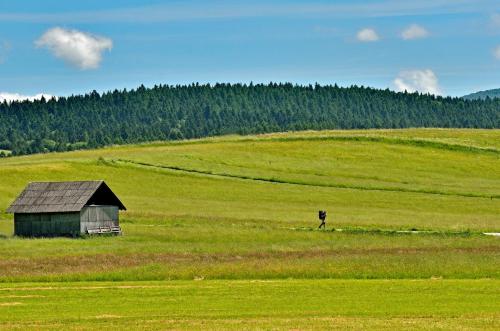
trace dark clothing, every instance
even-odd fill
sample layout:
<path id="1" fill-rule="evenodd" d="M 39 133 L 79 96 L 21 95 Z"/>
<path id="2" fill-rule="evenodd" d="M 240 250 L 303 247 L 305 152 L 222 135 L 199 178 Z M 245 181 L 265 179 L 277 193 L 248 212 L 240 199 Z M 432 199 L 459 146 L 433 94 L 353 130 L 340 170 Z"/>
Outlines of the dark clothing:
<path id="1" fill-rule="evenodd" d="M 324 211 L 320 210 L 319 213 L 319 219 L 320 219 L 322 223 L 320 224 L 319 229 L 323 228 L 322 227 L 326 228 L 326 218 L 327 214 L 326 211 Z"/>
<path id="2" fill-rule="evenodd" d="M 319 218 L 322 222 L 323 221 L 325 220 L 327 215 L 326 211 L 319 211 Z"/>

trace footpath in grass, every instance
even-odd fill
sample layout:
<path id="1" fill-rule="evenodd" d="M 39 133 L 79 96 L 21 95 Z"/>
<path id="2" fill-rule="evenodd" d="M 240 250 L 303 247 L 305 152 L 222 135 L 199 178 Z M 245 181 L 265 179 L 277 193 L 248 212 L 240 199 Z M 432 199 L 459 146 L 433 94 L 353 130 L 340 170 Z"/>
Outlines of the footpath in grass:
<path id="1" fill-rule="evenodd" d="M 197 278 L 212 279 L 381 279 L 428 279 L 432 277 L 450 279 L 472 279 L 491 278 L 500 279 L 500 241 L 495 237 L 471 233 L 458 233 L 448 232 L 415 234 L 354 229 L 350 231 L 296 230 L 286 228 L 284 223 L 266 225 L 261 222 L 237 222 L 233 220 L 186 220 L 130 221 L 122 223 L 125 235 L 114 237 L 94 237 L 78 239 L 64 238 L 50 238 L 28 239 L 12 237 L 0 239 L 0 282 L 117 281 L 192 280 Z"/>
<path id="2" fill-rule="evenodd" d="M 169 328 L 180 329 L 264 329 L 268 328 L 309 329 L 422 329 L 437 328 L 446 330 L 467 329 L 495 330 L 500 316 L 500 281 L 496 280 L 288 280 L 266 281 L 196 281 L 111 283 L 107 282 L 0 284 L 0 329 L 115 329 L 120 328 L 145 329 Z"/>

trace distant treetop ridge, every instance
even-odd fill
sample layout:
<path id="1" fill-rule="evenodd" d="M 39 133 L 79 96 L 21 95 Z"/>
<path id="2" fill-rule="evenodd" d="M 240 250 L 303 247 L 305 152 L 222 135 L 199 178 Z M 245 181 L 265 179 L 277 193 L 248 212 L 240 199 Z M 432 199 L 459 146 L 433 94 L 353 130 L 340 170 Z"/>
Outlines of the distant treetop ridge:
<path id="1" fill-rule="evenodd" d="M 487 98 L 492 98 L 490 99 L 496 98 L 500 98 L 500 89 L 490 89 L 492 90 L 487 90 L 473 93 L 463 96 L 464 99 L 472 100 L 481 99 L 483 100 Z"/>
<path id="2" fill-rule="evenodd" d="M 107 92 L 101 95 L 95 91 L 88 94 L 47 100 L 6 103 L 0 104 L 0 149 L 5 151 L 0 155 L 15 155 L 100 147 L 106 145 L 144 142 L 156 140 L 172 140 L 231 134 L 251 134 L 295 130 L 431 127 L 462 128 L 500 128 L 500 99 L 473 100 L 408 93 L 401 93 L 357 86 L 347 87 L 311 85 L 299 86 L 288 83 L 271 84 L 226 84 L 204 85 L 197 84 L 172 86 L 162 85 L 146 88 L 141 85 L 138 89 Z"/>

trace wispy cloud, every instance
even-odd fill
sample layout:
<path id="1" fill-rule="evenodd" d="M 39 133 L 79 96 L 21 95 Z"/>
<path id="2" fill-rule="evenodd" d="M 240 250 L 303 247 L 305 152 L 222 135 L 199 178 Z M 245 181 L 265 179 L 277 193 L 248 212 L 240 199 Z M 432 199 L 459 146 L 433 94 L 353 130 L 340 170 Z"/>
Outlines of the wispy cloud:
<path id="1" fill-rule="evenodd" d="M 252 3 L 231 2 L 225 1 L 197 2 L 178 2 L 167 4 L 153 5 L 131 8 L 120 8 L 104 10 L 54 13 L 10 12 L 0 13 L 0 22 L 5 21 L 51 23 L 61 24 L 66 23 L 126 22 L 141 22 L 146 23 L 187 20 L 236 18 L 255 17 L 281 17 L 285 16 L 300 17 L 380 17 L 418 15 L 450 14 L 457 13 L 494 11 L 497 6 L 496 0 L 422 0 L 416 1 L 380 0 L 375 2 L 359 3 L 353 3 L 348 1 L 329 4 L 314 3 L 302 4 L 278 3 L 257 1 Z"/>
<path id="2" fill-rule="evenodd" d="M 500 60 L 500 45 L 498 46 L 494 49 L 493 54 L 496 59 Z"/>
<path id="3" fill-rule="evenodd" d="M 69 30 L 58 27 L 56 27 L 46 31 L 35 43 L 39 47 L 46 47 L 58 58 L 60 58 L 69 64 L 77 67 L 83 70 L 90 69 L 94 69 L 98 67 L 102 59 L 102 53 L 107 50 L 111 50 L 113 44 L 110 38 L 94 35 L 76 30 Z"/>
<path id="4" fill-rule="evenodd" d="M 434 72 L 428 68 L 424 70 L 416 70 L 404 71 L 400 72 L 398 76 L 393 82 L 395 87 L 397 91 L 404 91 L 413 92 L 417 91 L 423 93 L 428 93 L 441 96 L 442 92 L 439 86 L 438 79 Z"/>
<path id="5" fill-rule="evenodd" d="M 3 64 L 6 60 L 10 51 L 11 47 L 10 43 L 6 41 L 0 41 L 0 64 Z"/>
<path id="6" fill-rule="evenodd" d="M 329 34 L 327 35 L 337 34 L 339 33 L 339 29 L 338 28 L 322 26 L 316 25 L 318 26 L 314 26 L 314 32 L 322 34 Z"/>
<path id="7" fill-rule="evenodd" d="M 358 41 L 365 42 L 375 42 L 379 40 L 380 38 L 376 31 L 373 29 L 369 28 L 365 28 L 357 32 L 357 35 L 356 36 Z"/>
<path id="8" fill-rule="evenodd" d="M 30 101 L 39 100 L 43 97 L 47 100 L 52 98 L 53 96 L 49 94 L 41 93 L 34 95 L 22 95 L 18 93 L 0 92 L 0 103 L 5 102 L 10 103 L 14 101 L 22 101 L 26 100 Z"/>
<path id="9" fill-rule="evenodd" d="M 498 13 L 493 13 L 491 16 L 491 22 L 494 27 L 500 27 L 500 14 Z"/>
<path id="10" fill-rule="evenodd" d="M 429 33 L 425 28 L 421 26 L 416 24 L 412 24 L 402 31 L 401 35 L 402 39 L 406 40 L 419 39 L 426 38 L 429 34 Z"/>

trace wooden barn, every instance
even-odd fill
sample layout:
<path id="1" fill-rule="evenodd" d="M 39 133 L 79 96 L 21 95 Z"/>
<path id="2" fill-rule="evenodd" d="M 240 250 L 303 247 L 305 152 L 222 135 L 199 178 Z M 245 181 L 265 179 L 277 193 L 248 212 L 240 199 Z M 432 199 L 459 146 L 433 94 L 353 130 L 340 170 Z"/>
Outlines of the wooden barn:
<path id="1" fill-rule="evenodd" d="M 6 211 L 14 214 L 14 233 L 18 236 L 77 236 L 81 234 L 114 233 L 122 233 L 119 224 L 119 210 L 126 210 L 125 207 L 104 181 L 77 181 L 73 182 L 31 182 Z"/>

